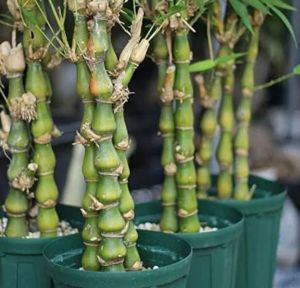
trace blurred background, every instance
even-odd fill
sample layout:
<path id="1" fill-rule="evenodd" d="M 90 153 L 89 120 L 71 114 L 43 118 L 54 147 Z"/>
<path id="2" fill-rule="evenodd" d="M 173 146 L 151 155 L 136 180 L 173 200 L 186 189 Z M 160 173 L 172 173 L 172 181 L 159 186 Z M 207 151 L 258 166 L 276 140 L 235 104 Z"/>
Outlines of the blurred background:
<path id="1" fill-rule="evenodd" d="M 278 252 L 278 270 L 276 276 L 276 287 L 281 288 L 300 287 L 300 220 L 299 216 L 300 200 L 300 77 L 295 77 L 290 80 L 257 93 L 254 98 L 252 127 L 251 132 L 251 168 L 253 173 L 283 182 L 288 188 L 288 198 L 285 204 L 282 221 L 279 247 Z M 159 186 L 163 178 L 163 172 L 160 164 L 161 140 L 157 133 L 160 109 L 159 98 L 157 91 L 157 75 L 156 66 L 151 60 L 151 50 L 149 56 L 139 68 L 131 82 L 130 89 L 133 93 L 125 107 L 127 123 L 131 137 L 130 162 L 131 172 L 130 187 L 137 201 L 144 201 L 159 197 Z M 74 65 L 65 61 L 51 73 L 54 93 L 51 105 L 56 125 L 63 131 L 63 135 L 52 143 L 57 157 L 57 164 L 55 175 L 61 195 L 61 201 L 67 204 L 80 205 L 81 197 L 84 190 L 84 183 L 81 173 L 81 163 L 83 155 L 82 147 L 72 145 L 74 140 L 75 132 L 79 128 L 82 111 L 80 100 L 75 91 L 75 72 Z M 265 83 L 291 71 L 296 64 L 300 63 L 300 53 L 287 30 L 279 20 L 268 17 L 261 38 L 261 49 L 256 70 L 256 80 L 257 84 Z M 206 39 L 206 28 L 200 23 L 195 24 L 196 33 L 191 33 L 191 43 L 195 61 L 207 58 Z M 0 203 L 3 203 L 8 188 L 6 176 L 8 161 L 4 153 L 0 151 Z M 115 29 L 113 39 L 117 52 L 121 50 L 127 39 L 121 30 Z M 293 25 L 298 43 L 300 43 L 300 13 L 291 13 L 290 18 Z M 197 100 L 197 89 L 195 89 L 195 128 L 199 131 L 200 106 Z M 11 31 L 9 27 L 0 24 L 0 41 L 9 40 Z M 0 13 L 6 13 L 5 1 L 0 2 Z M 72 19 L 67 24 L 67 33 L 72 34 Z M 293 5 L 300 11 L 300 1 L 294 0 Z"/>

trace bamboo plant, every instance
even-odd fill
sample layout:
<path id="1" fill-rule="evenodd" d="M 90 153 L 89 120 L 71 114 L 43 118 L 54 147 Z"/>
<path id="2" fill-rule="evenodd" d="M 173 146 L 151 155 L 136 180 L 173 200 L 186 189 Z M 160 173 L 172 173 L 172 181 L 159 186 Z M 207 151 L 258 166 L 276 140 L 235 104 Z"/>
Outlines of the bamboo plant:
<path id="1" fill-rule="evenodd" d="M 215 38 L 219 46 L 211 79 L 207 87 L 202 76 L 196 77 L 201 101 L 204 111 L 201 121 L 201 140 L 197 157 L 198 170 L 197 174 L 198 194 L 199 198 L 207 196 L 207 192 L 211 185 L 210 178 L 209 164 L 214 151 L 212 145 L 216 131 L 216 122 L 219 126 L 221 131 L 216 154 L 220 170 L 217 182 L 218 197 L 224 199 L 232 197 L 238 200 L 247 200 L 251 198 L 252 190 L 248 186 L 249 166 L 248 161 L 249 139 L 249 125 L 251 117 L 251 100 L 254 90 L 254 71 L 259 42 L 259 31 L 267 14 L 274 14 L 280 18 L 293 35 L 287 19 L 280 9 L 292 9 L 292 7 L 280 1 L 256 1 L 256 2 L 229 0 L 223 16 L 220 0 L 213 2 L 209 10 L 209 17 Z M 246 61 L 243 76 L 241 81 L 242 95 L 236 115 L 238 122 L 237 133 L 234 137 L 233 130 L 236 125 L 233 104 L 233 93 L 235 85 L 235 59 L 242 55 L 235 55 L 235 46 L 241 40 L 247 39 L 248 47 L 245 54 Z M 220 107 L 217 119 L 216 117 L 216 106 L 220 100 Z M 234 184 L 232 176 L 233 172 L 235 176 Z"/>
<path id="2" fill-rule="evenodd" d="M 23 52 L 23 48 L 21 44 L 16 45 L 14 38 L 12 45 L 8 42 L 3 42 L 0 47 L 0 58 L 2 58 L 3 69 L 9 81 L 9 90 L 7 99 L 7 103 L 10 113 L 9 117 L 3 110 L 1 113 L 2 130 L 4 134 L 3 138 L 4 142 L 3 149 L 8 150 L 11 155 L 11 161 L 7 172 L 10 188 L 9 193 L 5 201 L 4 207 L 8 217 L 8 223 L 4 234 L 8 237 L 24 237 L 28 235 L 28 231 L 27 214 L 29 210 L 32 196 L 30 192 L 35 180 L 34 175 L 37 168 L 35 164 L 30 163 L 29 153 L 30 143 L 30 139 L 28 131 L 28 121 L 32 120 L 32 114 L 28 114 L 26 110 L 26 104 L 31 105 L 35 102 L 31 94 L 24 93 L 23 79 L 23 75 L 25 68 L 25 61 Z"/>
<path id="3" fill-rule="evenodd" d="M 115 53 L 111 37 L 112 29 L 119 20 L 119 15 L 123 6 L 123 1 L 109 2 L 105 0 L 86 1 L 68 0 L 68 7 L 74 13 L 75 25 L 72 46 L 69 45 L 63 26 L 64 20 L 50 0 L 52 10 L 58 22 L 62 38 L 57 40 L 61 46 L 60 52 L 67 58 L 76 63 L 77 71 L 77 91 L 82 99 L 84 110 L 80 131 L 78 131 L 76 142 L 85 146 L 85 153 L 83 165 L 83 172 L 86 182 L 86 187 L 82 204 L 82 211 L 85 221 L 83 232 L 83 237 L 85 248 L 82 258 L 82 265 L 85 270 L 118 271 L 125 271 L 140 270 L 143 266 L 136 245 L 138 235 L 132 222 L 134 215 L 134 203 L 128 187 L 128 180 L 130 172 L 126 156 L 126 152 L 130 143 L 124 116 L 124 104 L 128 101 L 129 95 L 128 85 L 136 69 L 145 57 L 152 34 L 147 38 L 141 39 L 141 32 L 143 16 L 143 11 L 139 9 L 132 21 L 129 40 L 119 56 Z"/>
<path id="4" fill-rule="evenodd" d="M 35 197 L 38 207 L 37 224 L 42 238 L 56 236 L 59 219 L 55 207 L 58 197 L 58 190 L 54 178 L 54 171 L 56 160 L 51 144 L 52 137 L 57 135 L 57 130 L 55 129 L 49 108 L 49 104 L 51 93 L 51 88 L 43 65 L 52 66 L 53 62 L 48 50 L 49 46 L 43 32 L 46 22 L 44 6 L 43 2 L 34 0 L 28 1 L 19 0 L 18 3 L 24 26 L 23 41 L 27 67 L 26 76 L 26 92 L 32 94 L 36 101 L 36 118 L 32 121 L 31 130 L 34 143 L 33 162 L 37 164 L 37 183 L 35 191 Z"/>

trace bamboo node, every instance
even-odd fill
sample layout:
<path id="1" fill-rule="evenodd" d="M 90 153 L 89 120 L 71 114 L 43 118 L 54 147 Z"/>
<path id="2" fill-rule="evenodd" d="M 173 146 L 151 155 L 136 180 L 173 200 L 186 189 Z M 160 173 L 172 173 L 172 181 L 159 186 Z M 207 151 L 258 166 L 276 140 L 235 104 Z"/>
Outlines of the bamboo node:
<path id="1" fill-rule="evenodd" d="M 245 97 L 252 98 L 253 94 L 253 90 L 249 88 L 243 88 L 242 91 L 243 96 Z"/>
<path id="2" fill-rule="evenodd" d="M 131 266 L 133 267 L 129 268 L 125 269 L 128 271 L 135 271 L 142 270 L 143 266 L 143 262 L 141 261 L 137 261 Z"/>
<path id="3" fill-rule="evenodd" d="M 92 202 L 92 204 L 90 208 L 95 211 L 99 211 L 103 209 L 104 209 L 104 204 L 99 201 L 94 195 L 90 194 L 88 195 Z"/>
<path id="4" fill-rule="evenodd" d="M 165 175 L 170 176 L 172 176 L 176 174 L 177 168 L 176 164 L 174 163 L 170 163 L 166 165 L 165 164 L 164 169 Z"/>
<path id="5" fill-rule="evenodd" d="M 121 259 L 117 259 L 110 261 L 106 262 L 108 261 L 106 261 L 98 255 L 97 254 L 98 263 L 99 261 L 100 265 L 105 267 L 121 264 L 125 263 L 124 262 L 124 257 L 120 258 Z"/>
<path id="6" fill-rule="evenodd" d="M 56 201 L 51 199 L 46 200 L 45 202 L 41 203 L 37 203 L 37 205 L 41 208 L 46 208 L 44 209 L 53 208 L 56 206 Z"/>
<path id="7" fill-rule="evenodd" d="M 94 247 L 98 247 L 99 245 L 99 243 L 94 243 L 83 241 L 83 243 L 85 246 Z M 100 242 L 101 238 L 100 240 L 97 242 Z"/>
<path id="8" fill-rule="evenodd" d="M 198 210 L 197 209 L 189 213 L 189 212 L 183 209 L 179 209 L 177 215 L 181 218 L 187 218 L 197 214 L 198 212 Z"/>
<path id="9" fill-rule="evenodd" d="M 167 202 L 169 203 L 165 202 L 162 202 L 162 206 L 167 207 L 175 207 L 176 206 L 176 202 Z"/>
<path id="10" fill-rule="evenodd" d="M 15 214 L 9 213 L 11 212 L 6 211 L 7 216 L 10 218 L 21 218 L 26 217 L 26 213 Z"/>
<path id="11" fill-rule="evenodd" d="M 186 157 L 188 156 L 181 154 L 177 153 L 175 154 L 176 162 L 181 164 L 189 162 L 194 160 L 194 156 Z"/>
<path id="12" fill-rule="evenodd" d="M 123 214 L 124 219 L 128 221 L 133 220 L 135 215 L 134 210 L 132 209 L 127 212 Z"/>
<path id="13" fill-rule="evenodd" d="M 33 139 L 35 143 L 40 144 L 47 144 L 51 142 L 52 137 L 51 133 L 46 133 L 38 137 Z"/>
<path id="14" fill-rule="evenodd" d="M 179 185 L 181 184 L 177 185 L 177 186 L 179 189 L 183 189 L 192 190 L 196 188 L 198 186 L 196 184 L 184 185 Z"/>

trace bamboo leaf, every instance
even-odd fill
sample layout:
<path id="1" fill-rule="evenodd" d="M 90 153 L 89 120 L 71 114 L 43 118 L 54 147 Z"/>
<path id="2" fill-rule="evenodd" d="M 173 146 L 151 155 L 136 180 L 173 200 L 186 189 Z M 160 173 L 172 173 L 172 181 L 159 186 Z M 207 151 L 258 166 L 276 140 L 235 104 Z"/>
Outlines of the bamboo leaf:
<path id="1" fill-rule="evenodd" d="M 277 8 L 273 6 L 274 7 L 270 7 L 270 8 L 280 19 L 286 27 L 290 33 L 296 46 L 298 46 L 295 34 L 292 26 L 287 17 Z"/>
<path id="2" fill-rule="evenodd" d="M 298 10 L 297 9 L 291 5 L 288 4 L 281 0 L 272 0 L 273 5 L 281 9 L 289 10 L 294 11 Z"/>
<path id="3" fill-rule="evenodd" d="M 191 73 L 196 72 L 202 72 L 210 70 L 214 68 L 219 64 L 221 64 L 226 63 L 244 56 L 246 54 L 244 53 L 234 53 L 234 54 L 223 56 L 216 59 L 215 60 L 211 59 L 204 60 L 197 62 L 193 63 L 189 66 L 189 70 Z"/>
<path id="4" fill-rule="evenodd" d="M 300 75 L 300 64 L 298 64 L 298 65 L 294 67 L 293 72 L 295 75 Z"/>
<path id="5" fill-rule="evenodd" d="M 235 53 L 233 54 L 220 57 L 215 60 L 216 64 L 222 64 L 227 62 L 231 62 L 229 61 L 234 60 L 242 57 L 247 53 Z"/>
<path id="6" fill-rule="evenodd" d="M 189 71 L 192 72 L 202 72 L 207 71 L 213 69 L 216 65 L 216 61 L 215 61 L 211 59 L 206 59 L 208 60 L 204 60 L 197 62 L 194 63 L 189 66 Z"/>
<path id="7" fill-rule="evenodd" d="M 264 4 L 259 0 L 243 0 L 244 3 L 264 13 L 265 14 L 269 14 L 269 12 L 268 7 L 264 6 L 266 5 Z"/>
<path id="8" fill-rule="evenodd" d="M 241 20 L 246 27 L 249 31 L 253 32 L 253 31 L 249 15 L 248 10 L 246 5 L 239 0 L 229 0 L 230 3 L 232 7 L 237 14 L 241 19 Z"/>

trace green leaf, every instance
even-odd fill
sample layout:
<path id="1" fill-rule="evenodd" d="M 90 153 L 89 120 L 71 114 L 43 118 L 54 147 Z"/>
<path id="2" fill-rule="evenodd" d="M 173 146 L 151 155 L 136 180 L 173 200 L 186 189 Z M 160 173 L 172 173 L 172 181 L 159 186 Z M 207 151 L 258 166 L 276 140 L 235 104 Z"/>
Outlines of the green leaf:
<path id="1" fill-rule="evenodd" d="M 189 66 L 189 71 L 192 72 L 202 72 L 207 71 L 212 69 L 216 66 L 216 62 L 215 61 L 211 59 L 206 59 L 208 60 L 204 60 L 197 62 L 194 63 Z"/>
<path id="2" fill-rule="evenodd" d="M 234 54 L 223 56 L 218 58 L 214 60 L 210 59 L 204 60 L 197 62 L 193 63 L 189 66 L 189 70 L 191 73 L 196 72 L 202 72 L 210 70 L 214 68 L 219 64 L 221 64 L 226 63 L 239 58 L 245 55 L 245 53 L 234 53 Z"/>
<path id="3" fill-rule="evenodd" d="M 289 10 L 294 11 L 298 10 L 297 9 L 291 5 L 288 4 L 281 0 L 272 0 L 273 5 L 281 9 Z"/>
<path id="4" fill-rule="evenodd" d="M 244 3 L 264 13 L 265 14 L 269 14 L 268 8 L 259 0 L 243 0 Z"/>
<path id="5" fill-rule="evenodd" d="M 280 19 L 286 27 L 290 33 L 296 46 L 298 46 L 295 34 L 292 26 L 287 17 L 277 8 L 273 6 L 274 7 L 270 7 L 270 8 Z"/>
<path id="6" fill-rule="evenodd" d="M 232 7 L 236 13 L 241 19 L 243 23 L 249 31 L 253 32 L 253 31 L 249 15 L 248 10 L 246 5 L 239 0 L 229 0 L 230 3 Z"/>
<path id="7" fill-rule="evenodd" d="M 300 75 L 300 64 L 298 64 L 298 65 L 294 67 L 293 72 L 295 75 Z"/>

